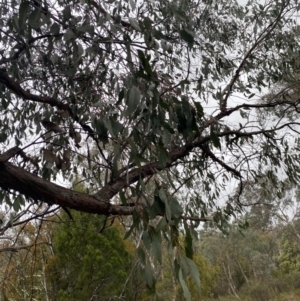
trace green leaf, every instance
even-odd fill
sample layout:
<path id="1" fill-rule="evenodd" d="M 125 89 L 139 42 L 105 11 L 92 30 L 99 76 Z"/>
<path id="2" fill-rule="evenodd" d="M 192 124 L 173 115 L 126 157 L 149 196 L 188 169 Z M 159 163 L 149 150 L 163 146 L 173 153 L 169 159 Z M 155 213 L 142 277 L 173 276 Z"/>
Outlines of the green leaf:
<path id="1" fill-rule="evenodd" d="M 183 214 L 183 210 L 182 207 L 178 201 L 178 200 L 171 196 L 169 196 L 169 199 L 171 211 L 173 217 L 178 218 Z"/>
<path id="2" fill-rule="evenodd" d="M 134 72 L 134 69 L 132 60 L 130 43 L 130 39 L 129 37 L 125 39 L 129 39 L 128 40 L 125 45 L 126 46 L 127 56 L 126 58 L 128 66 L 131 72 Z M 125 37 L 127 37 L 126 35 Z"/>
<path id="3" fill-rule="evenodd" d="M 165 39 L 165 36 L 161 31 L 157 30 L 154 29 L 153 32 L 154 37 L 158 39 L 158 40 L 163 39 Z"/>
<path id="4" fill-rule="evenodd" d="M 28 1 L 25 1 L 21 2 L 19 9 L 19 26 L 21 29 L 25 27 L 26 20 L 27 18 L 27 14 L 29 10 L 30 4 Z"/>
<path id="5" fill-rule="evenodd" d="M 133 113 L 136 110 L 140 103 L 140 92 L 138 88 L 134 86 L 132 86 L 129 92 L 128 107 L 128 111 L 127 111 L 129 115 Z"/>
<path id="6" fill-rule="evenodd" d="M 189 134 L 190 133 L 187 128 L 187 119 L 185 115 L 183 114 L 182 110 L 178 107 L 176 111 L 178 120 L 178 126 L 177 124 L 178 131 L 184 135 L 184 137 L 187 137 Z"/>
<path id="7" fill-rule="evenodd" d="M 119 194 L 119 196 L 123 205 L 126 205 L 127 203 L 127 199 L 123 191 L 120 191 Z"/>
<path id="8" fill-rule="evenodd" d="M 4 97 L 1 99 L 1 104 L 4 110 L 6 110 L 8 108 L 9 102 L 7 101 L 6 100 Z"/>
<path id="9" fill-rule="evenodd" d="M 130 2 L 130 7 L 131 5 L 132 10 L 135 10 L 136 6 L 135 1 L 133 0 L 128 1 Z"/>
<path id="10" fill-rule="evenodd" d="M 0 143 L 1 143 L 5 142 L 8 137 L 6 133 L 1 132 L 0 135 Z"/>
<path id="11" fill-rule="evenodd" d="M 152 27 L 152 23 L 153 23 L 151 19 L 148 17 L 144 17 L 143 24 L 144 22 L 144 26 L 146 30 L 151 31 Z"/>
<path id="12" fill-rule="evenodd" d="M 83 55 L 84 51 L 82 45 L 79 43 L 76 44 L 77 48 L 77 55 L 79 58 Z"/>
<path id="13" fill-rule="evenodd" d="M 151 207 L 150 206 L 149 217 L 151 219 L 153 219 L 159 215 L 163 215 L 165 212 L 165 205 L 162 201 L 158 196 L 154 196 L 154 201 Z"/>
<path id="14" fill-rule="evenodd" d="M 80 32 L 87 32 L 92 34 L 93 32 L 94 34 L 94 26 L 90 25 L 82 25 L 84 26 L 80 26 L 76 29 Z"/>
<path id="15" fill-rule="evenodd" d="M 156 231 L 162 231 L 166 228 L 167 224 L 166 218 L 165 217 L 161 217 L 159 221 L 159 222 L 156 227 Z"/>
<path id="16" fill-rule="evenodd" d="M 25 204 L 23 197 L 20 195 L 19 195 L 14 199 L 13 204 L 13 208 L 15 212 L 18 212 L 21 208 L 21 206 Z"/>
<path id="17" fill-rule="evenodd" d="M 135 20 L 137 19 L 129 18 L 129 21 L 132 27 L 137 30 L 140 31 L 141 31 L 141 29 L 137 21 Z"/>
<path id="18" fill-rule="evenodd" d="M 131 234 L 135 227 L 134 223 L 127 232 L 126 232 L 124 236 L 124 240 L 128 238 Z"/>
<path id="19" fill-rule="evenodd" d="M 106 119 L 102 119 L 105 125 L 109 132 L 113 137 L 116 136 L 115 128 L 113 122 L 114 124 L 114 120 L 113 120 L 109 118 L 104 118 Z"/>
<path id="20" fill-rule="evenodd" d="M 64 37 L 65 41 L 69 41 L 69 40 L 74 38 L 75 36 L 74 32 L 70 29 L 67 29 L 67 30 L 64 35 Z"/>
<path id="21" fill-rule="evenodd" d="M 182 254 L 179 255 L 180 259 L 180 267 L 182 270 L 183 277 L 186 281 L 186 279 L 189 274 L 189 267 L 186 259 L 188 259 Z"/>
<path id="22" fill-rule="evenodd" d="M 103 121 L 100 118 L 95 120 L 94 121 L 95 128 L 99 136 L 99 138 L 104 144 L 108 143 L 108 130 Z"/>
<path id="23" fill-rule="evenodd" d="M 5 197 L 6 193 L 4 190 L 0 189 L 0 204 L 2 204 Z"/>
<path id="24" fill-rule="evenodd" d="M 186 99 L 183 98 L 182 101 L 182 107 L 183 113 L 187 116 L 191 114 L 191 107 L 189 103 Z"/>
<path id="25" fill-rule="evenodd" d="M 156 231 L 158 230 L 154 231 L 152 246 L 154 257 L 161 265 L 162 261 L 162 246 L 161 248 L 162 243 L 161 239 L 161 235 L 160 231 Z"/>
<path id="26" fill-rule="evenodd" d="M 59 61 L 59 56 L 57 54 L 53 54 L 50 59 L 54 65 L 55 64 Z"/>
<path id="27" fill-rule="evenodd" d="M 169 205 L 169 200 L 167 195 L 163 189 L 161 188 L 159 191 L 159 197 L 163 202 L 165 205 L 165 211 L 166 217 L 168 221 L 171 221 L 172 217 L 170 203 Z"/>
<path id="28" fill-rule="evenodd" d="M 183 292 L 184 297 L 187 301 L 191 301 L 191 295 L 189 291 L 186 283 L 184 279 L 183 278 L 182 270 L 180 267 L 179 271 L 179 275 L 178 276 L 180 285 L 181 285 Z"/>
<path id="29" fill-rule="evenodd" d="M 37 29 L 40 27 L 40 16 L 41 12 L 40 8 L 36 8 L 29 16 L 29 24 L 32 28 Z"/>
<path id="30" fill-rule="evenodd" d="M 161 188 L 159 191 L 159 196 L 161 200 L 165 203 L 169 202 L 168 201 L 167 195 L 166 194 L 164 190 L 164 189 Z"/>
<path id="31" fill-rule="evenodd" d="M 166 150 L 165 149 L 161 147 L 159 150 L 159 156 L 158 154 L 159 160 L 159 161 L 161 168 L 165 168 L 168 158 L 168 154 Z"/>
<path id="32" fill-rule="evenodd" d="M 57 35 L 55 34 L 59 34 L 60 30 L 60 28 L 59 24 L 55 23 L 53 23 L 50 29 L 50 31 L 51 33 Z"/>
<path id="33" fill-rule="evenodd" d="M 71 10 L 70 5 L 68 5 L 64 8 L 63 13 L 63 21 L 64 23 L 68 21 L 72 16 L 71 14 Z"/>
<path id="34" fill-rule="evenodd" d="M 197 286 L 199 291 L 200 291 L 201 287 L 200 277 L 199 272 L 199 270 L 197 266 L 194 261 L 188 258 L 186 258 L 189 268 L 190 274 Z"/>
<path id="35" fill-rule="evenodd" d="M 145 267 L 145 274 L 146 284 L 149 289 L 153 289 L 155 284 L 155 279 L 154 272 L 150 263 L 148 261 Z"/>
<path id="36" fill-rule="evenodd" d="M 189 46 L 193 46 L 192 45 L 194 42 L 194 37 L 191 33 L 190 31 L 183 29 L 184 30 L 180 30 L 179 33 L 181 38 L 186 41 L 189 45 Z"/>
<path id="37" fill-rule="evenodd" d="M 138 255 L 138 257 L 141 263 L 144 264 L 145 264 L 146 260 L 146 255 L 142 247 L 140 246 L 139 246 L 137 251 Z"/>
<path id="38" fill-rule="evenodd" d="M 152 74 L 152 70 L 151 68 L 148 60 L 145 56 L 144 52 L 140 50 L 137 50 L 138 52 L 139 59 L 141 63 L 141 64 L 148 75 L 151 75 Z"/>
<path id="39" fill-rule="evenodd" d="M 149 250 L 150 250 L 151 246 L 151 243 L 152 241 L 148 231 L 144 231 L 142 237 L 142 239 L 144 243 L 146 249 Z"/>
<path id="40" fill-rule="evenodd" d="M 188 258 L 192 259 L 193 257 L 193 243 L 192 245 L 193 240 L 191 235 L 190 230 L 186 224 L 185 226 L 186 230 L 185 237 L 185 250 L 187 258 Z"/>
<path id="41" fill-rule="evenodd" d="M 17 15 L 14 15 L 12 18 L 13 25 L 16 30 L 19 31 L 20 30 L 19 25 L 19 20 Z"/>
<path id="42" fill-rule="evenodd" d="M 167 123 L 165 122 L 164 121 L 162 125 L 164 128 L 165 129 L 171 134 L 175 134 L 175 133 L 174 129 Z"/>
<path id="43" fill-rule="evenodd" d="M 120 105 L 123 99 L 124 99 L 124 95 L 125 95 L 124 89 L 120 89 L 122 90 L 119 92 L 118 100 L 116 104 L 116 105 Z"/>
<path id="44" fill-rule="evenodd" d="M 210 134 L 211 142 L 212 140 L 214 146 L 220 149 L 221 149 L 221 146 L 219 137 L 212 131 L 211 132 L 211 136 Z"/>
<path id="45" fill-rule="evenodd" d="M 201 106 L 200 102 L 198 102 L 194 101 L 195 107 L 196 105 L 196 109 L 197 111 L 199 116 L 202 117 L 204 114 L 202 104 Z"/>

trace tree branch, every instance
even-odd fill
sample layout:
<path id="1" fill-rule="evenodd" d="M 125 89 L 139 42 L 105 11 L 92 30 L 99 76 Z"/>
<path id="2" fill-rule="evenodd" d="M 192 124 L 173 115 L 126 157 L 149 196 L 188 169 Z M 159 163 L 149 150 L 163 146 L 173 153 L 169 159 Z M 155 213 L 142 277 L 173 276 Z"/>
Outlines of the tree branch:
<path id="1" fill-rule="evenodd" d="M 35 246 L 42 244 L 48 244 L 45 242 L 38 242 L 40 243 L 35 243 L 31 245 L 25 246 L 12 247 L 0 248 L 0 252 L 18 252 L 20 250 L 24 249 L 28 249 Z"/>
<path id="2" fill-rule="evenodd" d="M 239 178 L 242 178 L 242 176 L 239 171 L 236 170 L 225 163 L 216 157 L 211 151 L 208 146 L 200 146 L 200 147 L 204 153 L 214 161 L 221 165 L 224 168 L 228 171 L 230 172 Z"/>
<path id="3" fill-rule="evenodd" d="M 244 57 L 240 64 L 236 70 L 230 82 L 225 88 L 222 93 L 222 99 L 220 105 L 220 110 L 225 112 L 227 109 L 227 101 L 233 89 L 233 87 L 239 78 L 240 74 L 243 69 L 246 62 L 251 56 L 255 49 L 259 47 L 262 43 L 266 41 L 268 37 L 273 32 L 276 27 L 276 26 L 281 19 L 282 13 L 283 15 L 285 5 L 283 1 L 283 3 L 280 11 L 276 17 L 276 19 L 272 21 L 270 25 L 264 30 L 261 33 L 252 46 L 248 51 Z"/>
<path id="4" fill-rule="evenodd" d="M 18 50 L 18 51 L 15 52 L 14 55 L 8 58 L 4 58 L 1 60 L 0 61 L 0 65 L 4 64 L 11 61 L 16 60 L 20 57 L 21 54 L 26 48 L 27 47 L 35 42 L 35 41 L 40 40 L 46 38 L 63 36 L 63 34 L 55 34 L 57 35 L 51 34 L 47 34 L 33 38 L 30 38 L 27 43 L 23 43 Z"/>
<path id="5" fill-rule="evenodd" d="M 84 212 L 101 214 L 106 215 L 131 215 L 134 209 L 135 208 L 125 207 L 110 204 L 105 195 L 96 197 L 68 189 L 47 181 L 21 168 L 14 166 L 8 162 L 6 163 L 0 163 L 0 187 L 6 190 L 11 189 L 17 191 L 26 196 L 31 198 L 36 201 L 41 201 L 53 205 L 57 205 L 77 210 Z M 31 188 L 35 186 L 35 190 Z"/>
<path id="6" fill-rule="evenodd" d="M 4 84 L 7 88 L 11 90 L 16 94 L 24 99 L 29 100 L 40 103 L 47 104 L 51 106 L 68 112 L 70 117 L 75 121 L 79 123 L 80 125 L 88 134 L 91 137 L 95 140 L 95 133 L 93 129 L 89 126 L 81 121 L 78 115 L 76 115 L 68 104 L 65 104 L 52 97 L 46 96 L 42 96 L 33 94 L 23 89 L 20 84 L 16 82 L 9 77 L 6 72 L 0 69 L 0 83 Z"/>

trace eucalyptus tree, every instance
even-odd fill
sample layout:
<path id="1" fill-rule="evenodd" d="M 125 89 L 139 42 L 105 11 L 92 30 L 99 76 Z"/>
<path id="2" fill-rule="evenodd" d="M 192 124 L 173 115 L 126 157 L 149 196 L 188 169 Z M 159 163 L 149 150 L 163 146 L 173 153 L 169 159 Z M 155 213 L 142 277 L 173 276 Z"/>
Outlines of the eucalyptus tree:
<path id="1" fill-rule="evenodd" d="M 161 235 L 169 241 L 170 250 L 175 246 L 174 261 L 175 273 L 185 291 L 185 297 L 189 298 L 184 280 L 189 270 L 197 281 L 196 269 L 192 261 L 192 239 L 200 222 L 212 220 L 221 228 L 225 220 L 244 207 L 240 199 L 245 185 L 266 173 L 273 182 L 280 181 L 286 176 L 296 182 L 299 178 L 299 143 L 297 138 L 299 101 L 294 95 L 299 59 L 298 25 L 296 21 L 299 5 L 297 0 L 268 1 L 264 4 L 252 0 L 242 6 L 235 1 L 213 0 L 108 1 L 88 0 L 75 1 L 5 0 L 0 3 L 0 58 L 1 128 L 0 183 L 2 201 L 19 209 L 25 203 L 43 203 L 50 207 L 56 205 L 81 211 L 115 217 L 128 216 L 133 218 L 128 233 L 140 232 L 139 252 L 148 286 L 154 286 L 153 262 L 161 261 Z M 82 193 L 58 184 L 61 180 L 70 181 L 78 174 L 85 180 L 86 192 Z M 279 87 L 282 80 L 292 84 L 276 92 L 276 97 L 261 100 L 259 95 L 268 89 Z M 185 257 L 181 250 L 178 238 L 181 228 L 185 234 Z M 2 233 L 17 221 L 13 219 L 2 227 Z M 269 119 L 260 117 L 269 110 L 275 113 Z M 154 261 L 150 260 L 145 249 L 154 251 Z M 235 193 L 229 194 L 228 186 Z"/>

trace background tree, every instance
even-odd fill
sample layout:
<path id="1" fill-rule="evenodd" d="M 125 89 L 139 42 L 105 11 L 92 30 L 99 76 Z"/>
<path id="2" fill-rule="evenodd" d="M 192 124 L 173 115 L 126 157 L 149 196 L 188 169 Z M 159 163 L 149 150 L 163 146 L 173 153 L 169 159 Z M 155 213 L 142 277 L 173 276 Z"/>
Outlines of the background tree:
<path id="1" fill-rule="evenodd" d="M 52 254 L 52 250 L 51 231 L 52 223 L 41 222 L 37 221 L 32 221 L 14 228 L 1 242 L 0 248 L 1 268 L 0 277 L 1 289 L 0 300 L 45 300 L 49 301 L 53 299 L 48 286 L 46 268 L 48 259 Z"/>
<path id="2" fill-rule="evenodd" d="M 234 1 L 193 0 L 133 1 L 25 1 L 12 0 L 0 3 L 0 63 L 1 133 L 0 178 L 1 196 L 4 201 L 18 209 L 25 203 L 43 203 L 71 208 L 79 211 L 110 216 L 132 216 L 132 222 L 128 234 L 139 232 L 142 243 L 139 252 L 148 286 L 155 285 L 153 265 L 145 255 L 150 249 L 155 257 L 154 262 L 160 262 L 161 237 L 165 237 L 173 254 L 175 274 L 184 290 L 184 297 L 190 299 L 184 281 L 190 273 L 197 280 L 196 266 L 192 261 L 192 241 L 200 222 L 213 220 L 221 229 L 232 214 L 242 210 L 241 196 L 247 183 L 257 182 L 261 175 L 266 175 L 277 187 L 287 177 L 294 182 L 299 181 L 299 142 L 297 138 L 299 125 L 297 114 L 290 116 L 299 110 L 299 100 L 295 96 L 299 55 L 298 27 L 295 21 L 299 7 L 298 0 L 269 1 L 265 5 L 252 1 L 243 6 Z M 57 184 L 61 180 L 68 182 L 79 173 L 87 186 L 85 194 Z M 284 81 L 289 82 L 289 88 L 279 89 L 269 101 L 261 101 L 259 92 L 268 87 L 277 88 Z M 270 109 L 280 113 L 262 123 L 261 114 Z M 185 249 L 180 248 L 179 229 L 185 229 Z M 13 223 L 9 223 L 1 231 L 6 231 Z"/>
<path id="3" fill-rule="evenodd" d="M 63 223 L 59 223 L 55 228 L 53 234 L 54 239 L 53 244 L 54 254 L 48 260 L 47 268 L 48 278 L 54 300 L 104 300 L 111 299 L 132 300 L 131 292 L 128 287 L 124 287 L 125 281 L 129 275 L 131 268 L 132 255 L 127 251 L 119 231 L 115 226 L 104 229 L 100 234 L 99 232 L 103 226 L 103 218 L 97 216 L 84 214 L 77 212 L 72 213 L 74 221 L 70 220 L 68 216 L 64 215 L 61 216 Z"/>
<path id="4" fill-rule="evenodd" d="M 76 212 L 72 214 L 74 220 L 70 220 L 69 216 L 64 212 L 46 222 L 41 223 L 31 222 L 21 226 L 23 229 L 14 228 L 15 233 L 11 233 L 10 241 L 1 244 L 0 252 L 1 264 L 1 295 L 0 300 L 5 300 L 5 296 L 9 300 L 71 300 L 103 300 L 112 299 L 131 300 L 138 287 L 129 281 L 129 277 L 137 268 L 133 263 L 135 248 L 129 241 L 124 242 L 119 226 L 108 224 L 107 228 L 103 229 L 103 218 Z M 140 288 L 142 295 L 147 292 L 145 285 Z"/>

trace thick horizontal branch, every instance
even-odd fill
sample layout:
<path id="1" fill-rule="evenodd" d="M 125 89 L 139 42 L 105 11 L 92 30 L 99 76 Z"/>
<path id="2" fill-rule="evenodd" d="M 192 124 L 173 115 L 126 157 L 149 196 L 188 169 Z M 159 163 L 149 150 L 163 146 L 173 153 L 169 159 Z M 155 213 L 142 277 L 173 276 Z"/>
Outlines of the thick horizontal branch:
<path id="1" fill-rule="evenodd" d="M 120 205 L 114 205 L 109 203 L 107 199 L 101 200 L 99 194 L 97 198 L 93 196 L 71 190 L 47 181 L 43 179 L 9 163 L 0 163 L 0 186 L 4 189 L 12 189 L 37 201 L 41 201 L 49 204 L 53 204 L 66 207 L 83 212 L 106 215 L 132 215 L 136 208 L 137 207 L 127 207 Z M 200 221 L 205 222 L 212 221 L 213 217 L 194 217 L 182 216 L 181 218 L 185 220 Z M 103 198 L 107 197 L 108 194 L 104 193 Z M 14 251 L 6 249 L 5 251 Z"/>
<path id="2" fill-rule="evenodd" d="M 18 167 L 12 165 L 6 162 L 10 155 L 0 164 L 0 187 L 7 189 L 13 189 L 35 200 L 39 200 L 51 204 L 56 204 L 60 206 L 86 212 L 110 215 L 131 215 L 136 208 L 114 205 L 110 203 L 111 198 L 118 194 L 121 190 L 126 188 L 139 180 L 155 174 L 162 169 L 169 168 L 177 161 L 187 156 L 194 148 L 201 147 L 206 143 L 210 141 L 210 136 L 201 137 L 201 133 L 207 128 L 216 123 L 223 118 L 242 108 L 261 108 L 274 107 L 278 105 L 286 104 L 293 105 L 290 103 L 281 101 L 272 103 L 251 105 L 247 104 L 243 104 L 219 113 L 205 121 L 194 138 L 194 140 L 187 143 L 183 146 L 170 151 L 168 158 L 164 167 L 162 167 L 160 162 L 153 162 L 138 168 L 134 168 L 129 171 L 127 175 L 117 178 L 111 183 L 105 186 L 98 192 L 94 195 L 89 195 L 73 191 L 59 186 L 36 176 Z M 23 89 L 20 84 L 12 80 L 5 71 L 0 71 L 0 82 L 19 96 L 25 99 L 50 105 L 69 112 L 72 119 L 80 123 L 83 128 L 93 137 L 95 132 L 87 125 L 81 123 L 79 117 L 75 115 L 70 107 L 54 98 L 46 96 L 35 95 Z M 287 124 L 273 129 L 248 132 L 242 132 L 239 130 L 233 130 L 216 133 L 219 137 L 234 135 L 237 137 L 242 137 L 256 135 L 264 133 L 273 132 L 288 125 Z M 219 161 L 210 154 L 211 158 L 220 164 L 227 170 L 241 177 L 241 175 L 237 173 L 223 162 Z M 289 123 L 290 126 L 298 123 Z M 30 187 L 37 187 L 34 190 Z"/>
<path id="3" fill-rule="evenodd" d="M 71 190 L 54 184 L 9 163 L 7 160 L 19 152 L 19 148 L 13 148 L 0 156 L 0 187 L 7 190 L 12 189 L 37 201 L 41 201 L 50 204 L 55 204 L 62 207 L 66 207 L 84 212 L 94 213 L 108 215 L 131 215 L 137 207 L 128 207 L 111 204 L 110 200 L 122 190 L 139 180 L 155 174 L 162 169 L 169 168 L 177 161 L 185 157 L 195 148 L 199 147 L 203 149 L 204 145 L 211 140 L 210 135 L 204 137 L 200 137 L 196 140 L 169 152 L 169 157 L 164 167 L 160 162 L 153 162 L 145 165 L 139 168 L 135 168 L 129 171 L 127 175 L 116 179 L 111 183 L 105 186 L 98 192 L 94 195 L 89 195 Z M 216 134 L 220 137 L 234 135 L 241 137 L 256 135 L 275 131 L 289 125 L 300 125 L 297 123 L 288 123 L 274 129 L 246 132 L 241 132 L 237 130 L 227 131 Z M 240 173 L 221 162 L 210 152 L 205 152 L 215 161 L 222 165 L 226 170 L 235 174 L 236 176 L 241 177 Z M 30 188 L 35 186 L 35 190 Z"/>
<path id="4" fill-rule="evenodd" d="M 84 212 L 108 215 L 131 215 L 135 208 L 126 207 L 110 204 L 108 199 L 93 196 L 71 190 L 60 186 L 45 180 L 35 175 L 30 173 L 23 169 L 15 166 L 8 162 L 6 163 L 0 163 L 0 187 L 6 190 L 14 190 L 36 201 L 41 201 L 50 204 L 66 207 Z"/>
<path id="5" fill-rule="evenodd" d="M 119 191 L 116 190 L 118 185 L 122 188 L 127 186 L 125 179 L 119 180 L 117 184 L 111 186 L 109 185 L 105 186 L 97 195 L 90 195 L 68 189 L 52 183 L 6 161 L 13 156 L 19 154 L 20 150 L 18 147 L 15 147 L 0 155 L 0 187 L 5 190 L 14 190 L 36 201 L 44 202 L 50 205 L 58 205 L 83 212 L 107 215 L 132 215 L 137 208 L 137 206 L 134 207 L 110 204 L 109 200 Z M 159 166 L 155 164 L 145 166 L 142 170 L 144 174 L 157 172 Z M 134 169 L 130 176 L 131 182 L 139 178 L 140 169 Z M 197 218 L 198 221 L 211 221 L 211 217 L 205 218 Z M 197 220 L 193 217 L 182 216 L 181 218 L 184 219 Z M 172 154 L 179 156 L 183 155 L 183 149 L 180 152 Z"/>

